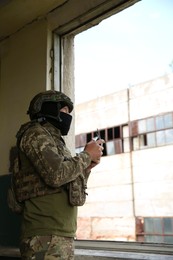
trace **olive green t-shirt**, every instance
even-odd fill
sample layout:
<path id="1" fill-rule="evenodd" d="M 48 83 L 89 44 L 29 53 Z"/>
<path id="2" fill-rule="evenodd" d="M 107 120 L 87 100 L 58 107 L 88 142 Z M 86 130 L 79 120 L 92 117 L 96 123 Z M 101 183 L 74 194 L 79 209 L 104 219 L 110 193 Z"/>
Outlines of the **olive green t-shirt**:
<path id="1" fill-rule="evenodd" d="M 62 192 L 49 195 L 42 196 L 30 199 L 25 201 L 25 205 L 21 229 L 21 238 L 24 238 L 39 235 L 55 235 L 69 237 L 75 237 L 76 230 L 77 226 L 77 207 L 71 206 L 68 201 L 68 195 L 66 190 L 60 191 Z"/>

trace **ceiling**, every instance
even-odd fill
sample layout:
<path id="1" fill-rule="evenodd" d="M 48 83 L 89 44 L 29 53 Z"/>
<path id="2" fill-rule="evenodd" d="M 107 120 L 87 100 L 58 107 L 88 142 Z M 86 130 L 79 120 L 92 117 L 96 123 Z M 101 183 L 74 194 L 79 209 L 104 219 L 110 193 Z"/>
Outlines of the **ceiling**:
<path id="1" fill-rule="evenodd" d="M 83 24 L 89 24 L 94 19 L 104 15 L 108 16 L 108 12 L 110 15 L 112 9 L 114 13 L 120 11 L 141 0 L 0 0 L 0 41 L 4 40 L 4 39 L 20 30 L 29 24 L 44 17 L 49 17 L 51 23 L 56 25 L 57 16 L 59 20 L 64 14 L 66 21 L 66 27 L 62 26 L 61 31 L 59 28 L 59 33 L 68 32 L 69 28 L 71 30 L 80 26 Z M 69 25 L 67 21 L 71 22 L 69 27 Z"/>
<path id="2" fill-rule="evenodd" d="M 68 0 L 36 0 L 0 0 L 0 40 L 1 40 L 16 32 L 17 31 L 27 24 L 31 23 L 31 22 L 44 16 L 51 11 L 67 2 Z"/>

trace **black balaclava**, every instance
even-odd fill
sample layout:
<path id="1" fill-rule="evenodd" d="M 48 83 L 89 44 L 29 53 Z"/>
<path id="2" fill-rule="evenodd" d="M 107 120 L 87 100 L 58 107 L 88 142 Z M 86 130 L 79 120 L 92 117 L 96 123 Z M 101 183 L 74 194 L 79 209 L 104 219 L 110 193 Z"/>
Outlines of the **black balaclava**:
<path id="1" fill-rule="evenodd" d="M 70 127 L 72 119 L 72 117 L 70 114 L 62 112 L 59 110 L 65 105 L 60 103 L 54 102 L 44 102 L 41 109 L 41 114 L 45 117 L 48 122 L 49 122 L 61 131 L 61 134 L 64 136 L 68 134 Z"/>

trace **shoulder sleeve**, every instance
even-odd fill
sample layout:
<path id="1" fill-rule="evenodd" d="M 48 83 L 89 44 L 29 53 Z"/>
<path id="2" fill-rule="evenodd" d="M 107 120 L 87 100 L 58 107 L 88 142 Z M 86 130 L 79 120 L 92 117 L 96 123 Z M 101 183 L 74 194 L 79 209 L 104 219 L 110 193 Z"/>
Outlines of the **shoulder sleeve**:
<path id="1" fill-rule="evenodd" d="M 67 159 L 64 155 L 64 149 L 66 149 L 63 144 L 61 140 L 57 140 L 55 145 L 55 142 L 51 135 L 45 131 L 43 127 L 38 127 L 34 126 L 27 130 L 22 137 L 20 145 L 20 149 L 24 152 L 37 172 L 47 185 L 54 187 L 58 187 L 74 180 L 82 173 L 84 172 L 86 168 L 90 165 L 91 161 L 90 155 L 86 151 L 82 152 L 76 156 L 72 157 L 71 154 Z"/>

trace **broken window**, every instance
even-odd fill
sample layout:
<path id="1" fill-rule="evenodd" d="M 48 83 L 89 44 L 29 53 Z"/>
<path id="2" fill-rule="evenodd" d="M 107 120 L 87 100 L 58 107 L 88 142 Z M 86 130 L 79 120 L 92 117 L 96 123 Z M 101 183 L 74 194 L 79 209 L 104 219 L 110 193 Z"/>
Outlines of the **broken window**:
<path id="1" fill-rule="evenodd" d="M 136 220 L 136 240 L 141 242 L 145 242 L 164 243 L 173 243 L 173 218 L 171 217 L 137 217 Z"/>
<path id="2" fill-rule="evenodd" d="M 154 116 L 149 118 L 138 120 L 135 121 L 130 123 L 131 128 L 132 148 L 133 150 L 137 150 L 155 147 L 157 146 L 161 146 L 173 143 L 173 114 L 171 113 L 164 113 L 166 114 Z"/>

